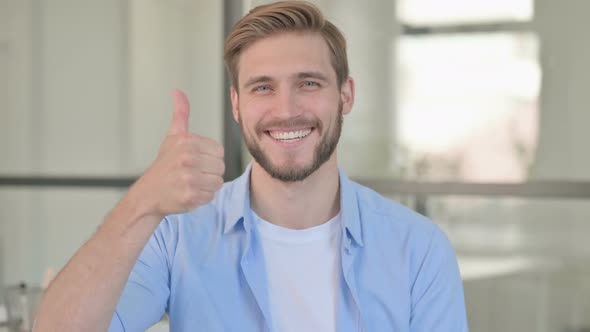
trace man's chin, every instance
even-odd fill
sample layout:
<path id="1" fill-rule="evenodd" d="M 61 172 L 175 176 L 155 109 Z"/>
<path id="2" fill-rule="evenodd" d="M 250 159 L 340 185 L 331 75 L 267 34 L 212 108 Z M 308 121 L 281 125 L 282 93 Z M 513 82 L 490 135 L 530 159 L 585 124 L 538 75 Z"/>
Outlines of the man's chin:
<path id="1" fill-rule="evenodd" d="M 314 172 L 307 169 L 302 170 L 298 169 L 296 170 L 292 170 L 284 171 L 269 173 L 271 177 L 282 182 L 287 183 L 292 183 L 302 181 L 308 177 Z"/>
<path id="2" fill-rule="evenodd" d="M 298 165 L 296 166 L 291 163 L 274 164 L 262 163 L 258 162 L 261 167 L 273 178 L 280 181 L 285 182 L 296 182 L 305 180 L 309 176 L 317 169 L 312 163 L 307 165 Z"/>

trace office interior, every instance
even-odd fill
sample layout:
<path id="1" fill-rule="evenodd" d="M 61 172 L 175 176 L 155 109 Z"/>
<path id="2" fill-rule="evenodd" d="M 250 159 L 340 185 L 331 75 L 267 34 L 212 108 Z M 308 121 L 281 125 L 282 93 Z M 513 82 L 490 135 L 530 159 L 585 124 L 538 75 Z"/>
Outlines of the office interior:
<path id="1" fill-rule="evenodd" d="M 590 39 L 589 0 L 371 0 L 313 0 L 347 37 L 351 75 L 356 81 L 356 100 L 352 113 L 346 116 L 338 151 L 339 166 L 352 178 L 428 216 L 445 231 L 456 251 L 462 275 L 470 330 L 478 332 L 514 331 L 573 332 L 590 331 L 590 153 L 587 145 L 590 140 Z M 114 0 L 92 1 L 50 0 L 0 0 L 0 300 L 8 287 L 22 283 L 39 285 L 65 265 L 74 252 L 89 238 L 132 181 L 154 160 L 171 118 L 173 88 L 185 90 L 191 102 L 190 131 L 216 140 L 225 146 L 228 180 L 238 176 L 250 160 L 230 111 L 227 81 L 222 60 L 223 39 L 232 24 L 250 8 L 270 1 L 206 0 Z M 152 331 L 167 331 L 165 320 Z"/>

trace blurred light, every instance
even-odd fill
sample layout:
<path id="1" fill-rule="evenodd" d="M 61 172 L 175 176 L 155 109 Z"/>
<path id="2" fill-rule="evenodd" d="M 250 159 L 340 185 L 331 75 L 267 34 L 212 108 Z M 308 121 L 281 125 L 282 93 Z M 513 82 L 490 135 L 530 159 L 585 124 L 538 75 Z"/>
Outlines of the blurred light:
<path id="1" fill-rule="evenodd" d="M 488 34 L 448 35 L 429 37 L 403 37 L 399 43 L 398 63 L 399 111 L 397 120 L 400 143 L 414 156 L 441 156 L 457 163 L 460 174 L 456 174 L 459 179 L 475 181 L 520 181 L 526 177 L 528 159 L 536 147 L 537 129 L 537 100 L 539 95 L 541 75 L 538 60 L 537 41 L 534 35 L 529 33 L 493 33 Z"/>
<path id="2" fill-rule="evenodd" d="M 397 10 L 400 21 L 409 24 L 415 24 L 415 25 L 471 23 L 501 21 L 526 21 L 532 19 L 534 12 L 534 0 L 528 0 L 447 0 L 443 1 L 437 0 L 399 0 L 397 3 Z"/>

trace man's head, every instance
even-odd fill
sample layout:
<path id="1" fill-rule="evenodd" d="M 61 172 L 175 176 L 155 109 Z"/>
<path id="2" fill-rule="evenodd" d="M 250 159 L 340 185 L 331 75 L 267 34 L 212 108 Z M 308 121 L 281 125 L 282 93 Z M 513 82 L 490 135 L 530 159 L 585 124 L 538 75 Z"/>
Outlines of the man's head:
<path id="1" fill-rule="evenodd" d="M 346 40 L 337 27 L 325 18 L 319 9 L 314 5 L 304 1 L 283 1 L 261 6 L 252 9 L 249 13 L 236 23 L 225 42 L 224 53 L 224 62 L 230 78 L 230 84 L 239 92 L 238 77 L 239 59 L 242 51 L 252 44 L 259 40 L 282 32 L 315 33 L 320 34 L 327 44 L 330 50 L 331 61 L 337 76 L 338 85 L 342 85 L 349 75 L 349 71 L 346 50 Z"/>
<path id="2" fill-rule="evenodd" d="M 335 26 L 326 20 L 315 6 L 304 2 L 294 1 L 276 3 L 256 8 L 238 22 L 226 40 L 225 51 L 225 60 L 232 86 L 231 91 L 234 118 L 239 122 L 247 146 L 257 163 L 274 178 L 287 182 L 299 181 L 305 179 L 331 158 L 335 162 L 334 151 L 340 136 L 343 114 L 350 112 L 354 97 L 354 83 L 348 76 L 348 68 L 344 38 Z"/>

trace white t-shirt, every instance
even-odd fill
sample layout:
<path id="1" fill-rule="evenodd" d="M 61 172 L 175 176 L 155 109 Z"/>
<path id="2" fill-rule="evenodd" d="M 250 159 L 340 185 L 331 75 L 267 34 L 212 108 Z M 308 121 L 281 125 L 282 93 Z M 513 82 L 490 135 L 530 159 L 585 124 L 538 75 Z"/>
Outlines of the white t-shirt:
<path id="1" fill-rule="evenodd" d="M 269 297 L 274 330 L 282 332 L 295 331 L 336 331 L 336 314 L 341 268 L 340 257 L 341 219 L 340 214 L 322 225 L 302 230 L 293 230 L 278 226 L 264 220 L 254 214 L 260 235 L 268 275 Z"/>

